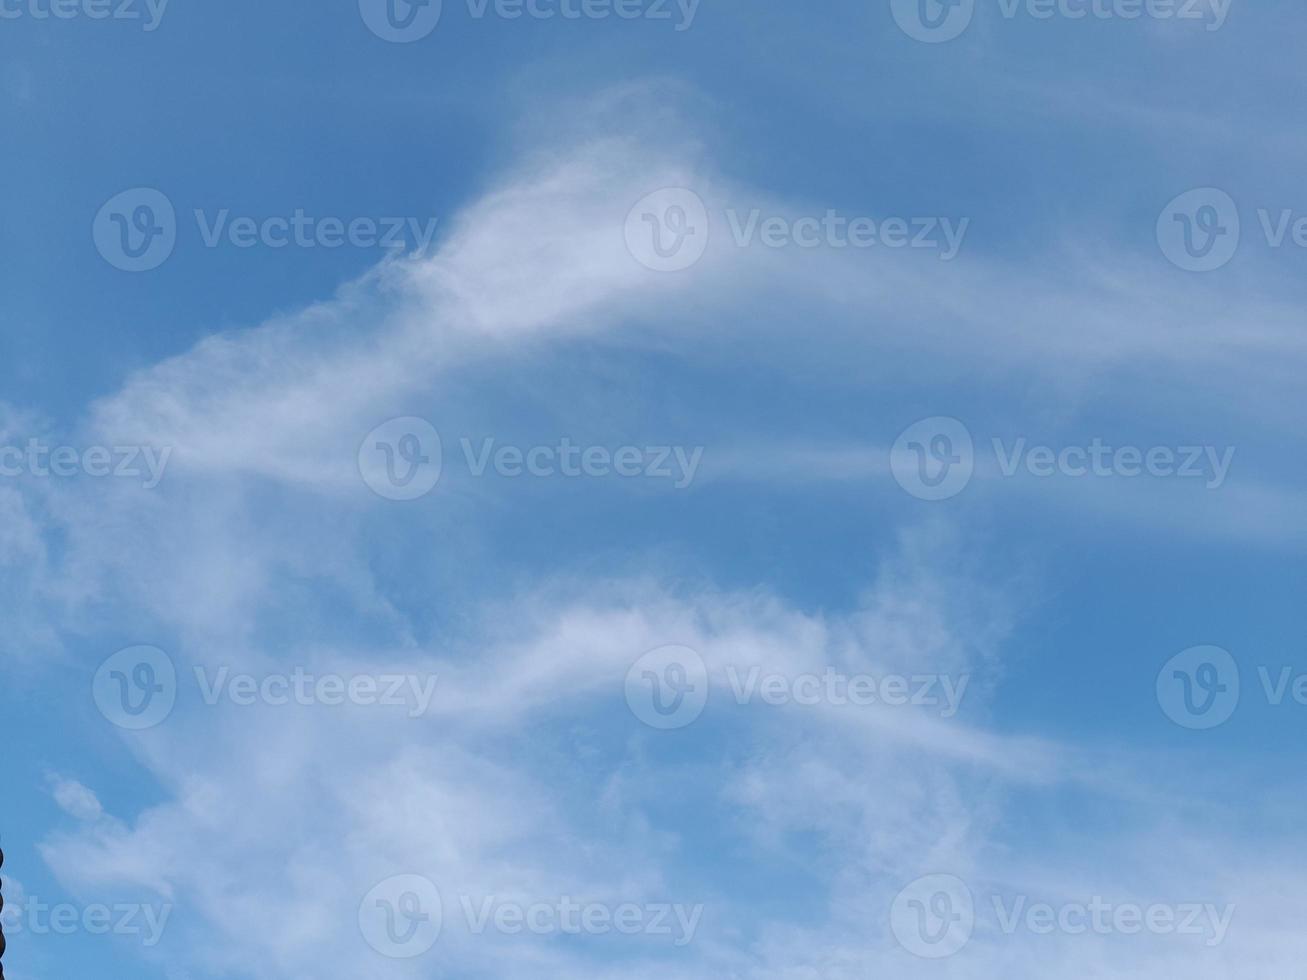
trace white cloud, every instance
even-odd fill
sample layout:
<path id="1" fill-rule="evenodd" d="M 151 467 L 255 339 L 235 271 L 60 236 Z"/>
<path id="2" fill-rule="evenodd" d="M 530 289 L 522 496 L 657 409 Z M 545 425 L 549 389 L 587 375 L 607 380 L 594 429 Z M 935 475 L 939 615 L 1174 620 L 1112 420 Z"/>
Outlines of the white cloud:
<path id="1" fill-rule="evenodd" d="M 647 274 L 622 250 L 625 210 L 652 187 L 693 183 L 716 205 L 759 196 L 731 188 L 673 146 L 608 136 L 534 154 L 515 176 L 467 209 L 435 257 L 388 263 L 320 306 L 249 332 L 219 336 L 137 376 L 92 409 L 86 431 L 99 439 L 176 446 L 171 473 L 156 493 L 114 486 L 46 488 L 39 498 L 68 542 L 57 576 L 76 625 L 125 622 L 169 634 L 183 679 L 197 663 L 259 671 L 294 664 L 439 673 L 436 710 L 419 722 L 373 710 L 180 705 L 165 727 L 124 740 L 165 797 L 141 813 L 102 817 L 91 790 L 65 783 L 55 797 L 88 825 L 50 835 L 43 854 L 62 880 L 80 892 L 150 889 L 187 907 L 162 951 L 176 971 L 245 976 L 536 976 L 837 978 L 869 975 L 1215 976 L 1221 960 L 1184 947 L 1145 961 L 1068 942 L 977 943 L 973 954 L 933 973 L 895 949 L 885 924 L 886 900 L 899 880 L 942 868 L 989 883 L 1003 864 L 1009 795 L 1098 790 L 1079 755 L 1049 741 L 992 730 L 982 701 L 953 721 L 916 713 L 774 710 L 717 700 L 687 741 L 641 729 L 622 704 L 622 680 L 636 656 L 669 642 L 699 650 L 720 696 L 728 663 L 792 673 L 836 665 L 870 671 L 993 671 L 1020 600 L 988 568 L 955 568 L 956 550 L 909 536 L 854 613 L 803 611 L 780 597 L 645 581 L 545 580 L 435 629 L 414 615 L 435 572 L 422 566 L 385 580 L 386 549 L 432 530 L 457 534 L 458 500 L 438 517 L 377 516 L 353 469 L 360 436 L 413 400 L 437 402 L 461 368 L 535 354 L 546 344 L 648 329 L 653 308 L 667 336 L 689 344 L 706 322 L 720 322 L 731 344 L 775 337 L 796 308 L 843 311 L 829 337 L 814 329 L 761 357 L 809 346 L 856 351 L 895 335 L 906 348 L 938 348 L 1009 371 L 1042 362 L 1158 360 L 1187 369 L 1226 357 L 1247 377 L 1262 358 L 1300 359 L 1288 309 L 1266 303 L 1267 326 L 1233 341 L 1201 289 L 1147 285 L 1121 264 L 1096 271 L 1093 287 L 988 263 L 921 266 L 909 257 L 877 256 L 873 277 L 846 256 L 798 261 L 721 246 L 681 280 Z M 701 939 L 669 965 L 665 947 L 617 946 L 617 968 L 567 944 L 471 935 L 451 923 L 436 961 L 412 964 L 381 960 L 358 937 L 353 916 L 369 887 L 393 873 L 424 873 L 449 894 L 703 902 L 710 907 Z M 1251 896 L 1269 934 L 1257 938 L 1265 963 L 1288 968 L 1300 944 Z M 1208 862 L 1180 882 L 1190 892 L 1242 894 Z M 18 519 L 6 533 L 39 566 L 42 542 Z M 1167 883 L 1164 851 L 1136 854 L 1153 885 Z M 433 533 L 424 559 L 433 567 L 449 561 L 445 538 Z M 738 323 L 728 313 L 775 304 L 770 320 Z M 743 872 L 776 876 L 776 901 Z M 1107 868 L 1117 843 L 1084 847 Z M 1300 875 L 1284 875 L 1280 894 L 1304 894 Z M 1172 340 L 1181 324 L 1192 330 L 1178 356 Z M 1139 304 L 1159 319 L 1139 327 Z M 704 861 L 702 836 L 721 849 Z M 905 337 L 903 322 L 928 324 Z"/>
<path id="2" fill-rule="evenodd" d="M 95 793 L 77 781 L 51 774 L 49 778 L 52 793 L 57 804 L 68 814 L 80 820 L 94 822 L 103 815 L 103 810 L 100 802 Z"/>

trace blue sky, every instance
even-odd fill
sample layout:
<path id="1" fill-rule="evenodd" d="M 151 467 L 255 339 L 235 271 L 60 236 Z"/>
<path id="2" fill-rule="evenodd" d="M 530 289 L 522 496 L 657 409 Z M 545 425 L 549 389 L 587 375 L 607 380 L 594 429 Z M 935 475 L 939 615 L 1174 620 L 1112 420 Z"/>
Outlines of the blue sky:
<path id="1" fill-rule="evenodd" d="M 1295 911 L 1307 897 L 1303 796 L 1291 778 L 1307 712 L 1302 432 L 1307 193 L 1299 177 L 1302 9 L 1286 0 L 977 0 L 791 5 L 718 1 L 512 4 L 250 3 L 105 6 L 0 0 L 0 290 L 0 663 L 6 976 L 253 980 L 315 976 L 701 978 L 1283 977 L 1307 952 Z"/>

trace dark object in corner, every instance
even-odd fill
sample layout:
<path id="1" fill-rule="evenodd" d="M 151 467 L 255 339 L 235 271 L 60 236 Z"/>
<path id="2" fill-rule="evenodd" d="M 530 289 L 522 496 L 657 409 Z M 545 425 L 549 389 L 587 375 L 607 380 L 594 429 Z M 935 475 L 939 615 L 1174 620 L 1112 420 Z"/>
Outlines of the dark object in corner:
<path id="1" fill-rule="evenodd" d="M 0 920 L 0 959 L 2 959 L 6 946 L 3 933 L 3 924 Z M 4 905 L 2 892 L 0 892 L 0 912 L 3 912 Z M 2 962 L 0 962 L 0 980 L 3 980 L 4 975 Z M 0 868 L 2 868 L 4 859 L 2 850 L 0 850 Z M 0 888 L 1 890 L 4 882 L 0 878 Z"/>

